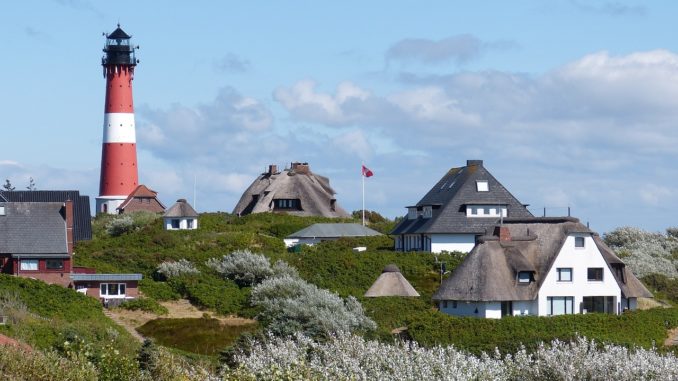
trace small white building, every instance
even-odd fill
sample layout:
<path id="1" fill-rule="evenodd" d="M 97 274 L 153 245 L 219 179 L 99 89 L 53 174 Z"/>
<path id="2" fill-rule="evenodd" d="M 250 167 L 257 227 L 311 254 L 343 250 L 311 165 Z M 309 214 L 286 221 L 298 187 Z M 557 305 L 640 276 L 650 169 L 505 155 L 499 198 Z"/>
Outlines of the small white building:
<path id="1" fill-rule="evenodd" d="M 504 186 L 495 179 L 483 165 L 483 160 L 468 160 L 466 166 L 450 169 L 416 205 L 407 207 L 408 213 L 390 234 L 394 236 L 396 251 L 426 251 L 437 253 L 444 251 L 470 252 L 475 246 L 478 237 L 485 235 L 503 218 L 510 217 L 527 218 L 533 215 Z"/>
<path id="2" fill-rule="evenodd" d="M 163 216 L 165 230 L 192 230 L 198 228 L 198 214 L 188 202 L 184 199 L 179 199 L 176 203 L 169 208 Z"/>
<path id="3" fill-rule="evenodd" d="M 383 234 L 357 223 L 317 223 L 298 231 L 286 237 L 284 241 L 287 248 L 301 244 L 312 245 L 323 241 L 332 240 L 336 240 L 343 237 L 358 237 L 382 235 Z"/>
<path id="4" fill-rule="evenodd" d="M 497 226 L 494 235 L 480 237 L 477 245 L 434 294 L 433 299 L 438 303 L 440 311 L 452 315 L 491 318 L 499 318 L 509 315 L 531 315 L 546 316 L 593 312 L 618 314 L 628 309 L 637 309 L 637 297 L 652 297 L 652 295 L 595 232 L 591 231 L 574 217 L 552 218 L 506 219 L 502 226 Z"/>

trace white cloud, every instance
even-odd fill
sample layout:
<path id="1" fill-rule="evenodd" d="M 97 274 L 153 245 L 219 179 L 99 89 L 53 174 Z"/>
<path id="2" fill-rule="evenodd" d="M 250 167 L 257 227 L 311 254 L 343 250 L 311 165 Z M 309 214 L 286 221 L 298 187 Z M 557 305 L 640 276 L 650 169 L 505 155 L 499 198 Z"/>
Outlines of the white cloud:
<path id="1" fill-rule="evenodd" d="M 669 204 L 671 199 L 674 192 L 670 189 L 664 186 L 653 184 L 644 184 L 639 190 L 639 195 L 642 201 L 648 205 L 654 206 L 658 206 L 663 205 L 665 206 Z"/>
<path id="2" fill-rule="evenodd" d="M 409 38 L 398 41 L 389 48 L 386 53 L 386 59 L 389 61 L 397 60 L 404 61 L 420 61 L 424 63 L 437 63 L 453 61 L 459 65 L 477 58 L 485 51 L 489 49 L 497 49 L 514 48 L 516 44 L 508 41 L 490 42 L 484 42 L 475 36 L 468 34 L 461 34 L 438 40 L 434 40 L 421 38 Z"/>

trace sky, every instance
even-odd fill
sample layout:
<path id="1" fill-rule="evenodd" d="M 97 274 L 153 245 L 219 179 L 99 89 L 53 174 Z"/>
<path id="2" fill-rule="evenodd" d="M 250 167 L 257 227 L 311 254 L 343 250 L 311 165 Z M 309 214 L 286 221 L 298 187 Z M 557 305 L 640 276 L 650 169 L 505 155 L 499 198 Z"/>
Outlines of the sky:
<path id="1" fill-rule="evenodd" d="M 626 225 L 659 232 L 678 223 L 678 41 L 675 37 L 678 1 L 376 1 L 167 1 L 163 2 L 62 0 L 5 3 L 0 14 L 1 72 L 0 108 L 3 132 L 0 153 L 0 178 L 23 190 L 32 176 L 38 189 L 77 189 L 94 199 L 98 194 L 105 86 L 101 65 L 104 32 L 111 33 L 119 22 L 139 48 L 134 88 L 140 182 L 159 192 L 160 199 L 169 207 L 177 198 L 187 198 L 200 211 L 231 211 L 246 188 L 270 163 L 284 168 L 294 161 L 308 162 L 314 172 L 329 177 L 340 205 L 349 211 L 361 209 L 361 162 L 375 173 L 365 181 L 365 206 L 390 218 L 403 215 L 451 168 L 465 165 L 468 159 L 481 159 L 488 170 L 536 215 L 560 216 L 568 212 L 601 233 Z"/>

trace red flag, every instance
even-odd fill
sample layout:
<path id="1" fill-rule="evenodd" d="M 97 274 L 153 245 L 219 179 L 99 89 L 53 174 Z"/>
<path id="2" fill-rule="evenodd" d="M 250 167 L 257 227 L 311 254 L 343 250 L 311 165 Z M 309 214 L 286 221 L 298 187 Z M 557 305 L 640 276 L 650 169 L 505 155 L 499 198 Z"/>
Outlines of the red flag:
<path id="1" fill-rule="evenodd" d="M 365 177 L 369 177 L 373 176 L 373 172 L 368 168 L 366 166 L 362 165 L 362 175 Z"/>

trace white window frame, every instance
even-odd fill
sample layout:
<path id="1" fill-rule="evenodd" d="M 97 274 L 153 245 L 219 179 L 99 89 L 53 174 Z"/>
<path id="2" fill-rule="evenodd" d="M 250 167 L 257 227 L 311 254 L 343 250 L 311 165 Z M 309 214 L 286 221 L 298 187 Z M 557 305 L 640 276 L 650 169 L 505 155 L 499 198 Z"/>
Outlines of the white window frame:
<path id="1" fill-rule="evenodd" d="M 100 283 L 99 288 L 100 296 L 106 298 L 126 298 L 126 283 L 109 282 L 107 283 Z M 112 285 L 116 285 L 118 292 L 115 294 L 110 294 L 109 292 Z"/>
<path id="2" fill-rule="evenodd" d="M 574 239 L 574 243 L 575 249 L 584 249 L 585 247 L 585 237 L 581 236 L 575 236 Z M 578 245 L 578 243 L 581 243 L 581 245 Z"/>
<path id="3" fill-rule="evenodd" d="M 528 284 L 531 282 L 532 276 L 531 272 L 529 271 L 521 271 L 519 272 L 518 273 L 518 283 L 523 284 Z M 523 277 L 527 274 L 527 278 Z"/>
<path id="4" fill-rule="evenodd" d="M 424 206 L 423 209 L 423 218 L 431 218 L 432 216 L 432 206 Z"/>
<path id="5" fill-rule="evenodd" d="M 39 260 L 37 259 L 21 259 L 20 262 L 20 271 L 38 271 L 39 269 Z M 30 265 L 35 265 L 33 266 L 28 266 Z"/>
<path id="6" fill-rule="evenodd" d="M 570 314 L 574 314 L 574 296 L 551 296 L 547 298 L 547 314 L 550 316 L 554 316 L 554 303 L 563 303 L 563 312 L 555 315 Z"/>
<path id="7" fill-rule="evenodd" d="M 476 182 L 476 186 L 477 192 L 489 192 L 489 182 L 486 180 L 479 180 L 477 181 Z"/>
<path id="8" fill-rule="evenodd" d="M 557 281 L 560 282 L 564 282 L 571 283 L 573 280 L 573 268 L 557 268 Z M 563 279 L 563 273 L 568 273 L 569 271 L 569 279 Z"/>
<path id="9" fill-rule="evenodd" d="M 187 224 L 187 229 L 193 229 L 194 219 L 188 219 L 186 220 Z"/>
<path id="10" fill-rule="evenodd" d="M 180 229 L 181 227 L 181 220 L 179 219 L 171 219 L 171 225 L 172 229 Z"/>

